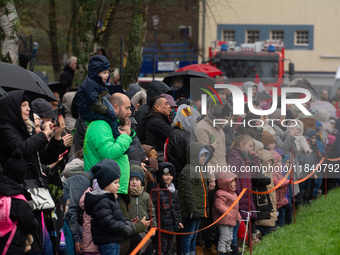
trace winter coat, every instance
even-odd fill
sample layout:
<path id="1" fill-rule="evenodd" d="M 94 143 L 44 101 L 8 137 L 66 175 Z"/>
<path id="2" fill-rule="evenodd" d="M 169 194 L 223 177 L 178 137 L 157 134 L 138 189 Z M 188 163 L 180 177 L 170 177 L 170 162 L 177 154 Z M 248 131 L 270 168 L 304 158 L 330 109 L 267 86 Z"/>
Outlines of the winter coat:
<path id="1" fill-rule="evenodd" d="M 133 164 L 138 165 L 140 166 L 142 161 L 146 158 L 146 154 L 136 134 L 132 140 L 130 147 L 130 149 L 134 149 L 133 150 L 132 152 L 128 154 L 128 157 L 130 165 Z"/>
<path id="2" fill-rule="evenodd" d="M 235 135 L 234 128 L 229 126 L 228 124 L 227 124 L 223 126 L 223 129 L 225 137 L 226 152 L 227 152 L 231 149 L 231 145 L 233 141 L 234 141 L 236 137 Z"/>
<path id="3" fill-rule="evenodd" d="M 186 149 L 190 142 L 191 137 L 189 133 L 184 130 L 179 128 L 175 126 L 170 132 L 169 137 L 167 151 L 167 156 L 168 162 L 172 163 L 175 167 L 176 171 L 176 175 L 174 178 L 174 183 L 177 185 L 180 173 L 187 163 L 186 153 Z M 195 141 L 191 141 L 193 142 L 197 142 L 197 140 Z M 192 139 L 194 139 L 193 136 Z"/>
<path id="4" fill-rule="evenodd" d="M 244 134 L 247 134 L 254 138 L 256 140 L 261 142 L 262 140 L 262 135 L 263 129 L 260 127 L 244 127 L 243 124 L 239 124 L 241 125 L 238 125 L 235 131 L 235 136 L 237 137 Z"/>
<path id="5" fill-rule="evenodd" d="M 289 154 L 288 153 L 294 143 L 295 139 L 296 138 L 291 135 L 290 135 L 288 131 L 284 132 L 280 127 L 274 124 L 273 127 L 275 131 L 276 144 L 276 148 L 278 148 L 284 151 L 285 154 Z"/>
<path id="6" fill-rule="evenodd" d="M 215 140 L 217 144 L 217 149 L 214 153 L 213 157 L 207 165 L 209 166 L 213 166 L 217 167 L 218 166 L 222 167 L 227 165 L 225 157 L 226 151 L 225 136 L 223 131 L 221 127 L 217 126 L 213 128 L 213 121 L 208 117 L 210 116 L 206 116 L 204 119 L 197 124 L 196 131 L 198 142 L 204 144 L 204 145 L 208 145 L 212 144 L 211 140 L 211 136 L 213 135 L 215 136 Z M 211 182 L 216 180 L 216 175 L 215 177 L 216 171 L 214 175 L 214 173 L 207 173 L 208 178 L 208 182 Z"/>
<path id="7" fill-rule="evenodd" d="M 120 181 L 120 185 L 118 193 L 127 194 L 128 190 L 130 175 L 130 170 L 128 156 L 124 154 L 126 150 L 130 147 L 130 144 L 135 135 L 135 131 L 131 130 L 131 135 L 121 134 L 116 140 L 113 136 L 112 129 L 106 121 L 100 120 L 96 120 L 98 121 L 93 121 L 88 125 L 85 137 L 84 144 L 84 168 L 85 172 L 90 170 L 89 169 L 93 166 L 100 161 L 104 159 L 111 159 L 115 160 L 118 164 L 120 168 L 121 172 Z"/>
<path id="8" fill-rule="evenodd" d="M 316 121 L 314 117 L 310 117 L 310 115 L 304 116 L 300 117 L 299 119 L 303 124 L 304 129 L 303 131 L 309 128 L 314 130 L 315 132 L 316 130 Z"/>
<path id="9" fill-rule="evenodd" d="M 84 174 L 79 174 L 72 176 L 66 180 L 62 183 L 63 187 L 63 197 L 65 202 L 69 198 L 69 208 L 66 214 L 66 219 L 67 217 L 68 224 L 73 236 L 74 242 L 77 243 L 82 241 L 81 236 L 79 236 L 79 228 L 80 226 L 78 220 L 78 215 L 82 214 L 82 210 L 79 204 L 80 199 L 84 193 L 88 188 L 92 186 L 92 178 L 93 176 L 92 171 L 90 171 Z"/>
<path id="10" fill-rule="evenodd" d="M 101 190 L 90 192 L 85 194 L 85 210 L 88 215 L 91 215 L 91 232 L 94 245 L 100 245 L 112 243 L 116 242 L 120 242 L 123 238 L 123 234 L 125 229 L 125 221 L 127 220 L 123 215 L 119 203 L 114 194 Z"/>
<path id="11" fill-rule="evenodd" d="M 329 122 L 330 114 L 327 110 L 323 109 L 318 109 L 316 113 L 315 120 L 318 121 L 322 124 L 322 134 L 323 138 L 326 138 L 328 135 L 333 133 L 333 128 Z"/>
<path id="12" fill-rule="evenodd" d="M 180 173 L 178 194 L 179 192 L 179 201 L 181 214 L 183 218 L 189 218 L 191 213 L 197 211 L 200 217 L 208 217 L 209 208 L 208 195 L 208 186 L 207 182 L 206 165 L 211 159 L 214 156 L 210 154 L 210 155 L 206 162 L 203 166 L 199 163 L 198 158 L 200 152 L 204 147 L 209 151 L 208 147 L 200 143 L 191 143 L 186 147 L 187 164 Z M 204 168 L 199 171 L 196 169 L 197 167 Z"/>
<path id="13" fill-rule="evenodd" d="M 179 223 L 183 222 L 182 220 L 179 203 L 178 191 L 176 189 L 172 192 L 164 191 L 163 190 L 159 192 L 160 194 L 160 206 L 161 204 L 160 213 L 160 221 L 161 223 L 160 228 L 170 231 L 174 231 L 179 232 Z M 162 171 L 156 171 L 156 176 L 157 182 L 161 188 L 167 188 L 167 187 L 162 177 Z M 158 215 L 157 198 L 157 193 L 153 193 L 153 198 L 152 196 L 153 203 L 155 210 L 156 215 Z M 171 208 L 170 205 L 170 198 L 171 200 Z M 161 163 L 164 164 L 170 164 L 168 163 Z"/>
<path id="14" fill-rule="evenodd" d="M 289 203 L 286 197 L 285 196 L 287 192 L 287 186 L 289 186 L 290 182 L 287 178 L 276 191 L 276 195 L 277 209 L 279 209 L 283 206 Z M 275 171 L 272 173 L 274 184 L 275 186 L 279 184 L 279 182 L 285 177 L 279 172 Z"/>
<path id="15" fill-rule="evenodd" d="M 146 116 L 149 109 L 149 104 L 152 98 L 156 96 L 158 96 L 162 94 L 168 94 L 172 95 L 173 92 L 169 86 L 163 82 L 159 81 L 153 81 L 151 82 L 150 82 L 147 88 L 147 104 L 142 105 L 138 110 L 135 115 L 135 120 L 136 118 L 137 123 L 142 123 L 143 118 Z M 140 139 L 142 144 L 144 143 L 144 136 L 143 138 L 141 137 L 139 132 L 137 130 L 137 134 Z"/>
<path id="16" fill-rule="evenodd" d="M 161 113 L 160 112 L 150 111 L 149 113 L 143 120 L 142 126 L 143 126 L 145 131 L 144 136 L 145 134 L 145 144 L 151 145 L 151 146 L 155 147 L 156 151 L 163 151 L 164 147 L 164 144 L 171 130 L 170 122 L 168 118 L 168 117 Z"/>
<path id="17" fill-rule="evenodd" d="M 130 200 L 129 219 L 134 219 L 132 218 L 138 217 L 139 220 L 143 219 L 143 217 L 146 217 L 146 221 L 150 220 L 150 196 L 147 192 L 143 191 L 141 194 L 136 196 L 132 195 L 130 196 L 131 202 Z M 152 224 L 150 224 L 150 227 L 157 227 L 157 222 L 156 218 L 155 209 L 153 205 L 152 208 Z"/>
<path id="18" fill-rule="evenodd" d="M 305 154 L 310 154 L 312 151 L 309 146 L 306 139 L 303 135 L 299 136 L 295 136 L 295 141 L 294 141 L 296 146 L 297 152 L 301 153 L 302 152 L 307 153 Z"/>
<path id="19" fill-rule="evenodd" d="M 232 173 L 227 173 L 224 177 L 223 173 L 218 176 L 217 182 L 217 186 L 220 188 L 216 192 L 214 196 L 213 202 L 214 204 L 212 210 L 212 218 L 214 222 L 224 214 L 230 207 L 234 203 L 237 198 L 236 192 L 236 188 L 232 189 L 230 186 L 231 181 L 238 177 Z M 234 226 L 237 224 L 237 220 L 241 218 L 239 211 L 239 204 L 237 203 L 230 211 L 227 215 L 222 218 L 217 224 L 222 225 Z M 228 218 L 229 215 L 233 218 Z"/>
<path id="20" fill-rule="evenodd" d="M 39 157 L 42 164 L 51 164 L 57 161 L 59 154 L 61 154 L 64 147 L 62 140 L 58 141 L 53 138 L 48 142 L 46 135 L 42 132 L 36 134 L 34 128 L 32 133 L 28 133 L 26 125 L 22 118 L 21 109 L 21 101 L 24 95 L 24 91 L 19 90 L 10 92 L 8 96 L 0 100 L 0 138 L 1 142 L 0 151 L 0 161 L 1 165 L 4 165 L 7 159 L 10 158 L 12 153 L 19 148 L 21 151 L 24 158 L 27 163 L 33 163 L 39 170 L 40 168 Z M 34 172 L 29 168 L 26 177 L 27 180 L 36 178 Z M 30 119 L 33 119 L 33 115 L 31 111 Z"/>
<path id="21" fill-rule="evenodd" d="M 84 162 L 82 159 L 76 158 L 69 163 L 67 163 L 63 171 L 62 172 L 63 175 L 66 179 L 70 177 L 79 173 L 85 172 L 84 171 Z"/>
<path id="22" fill-rule="evenodd" d="M 135 225 L 135 230 L 130 233 L 130 235 L 124 235 L 124 239 L 120 242 L 121 249 L 120 250 L 120 255 L 128 255 L 128 253 L 130 246 L 130 237 L 131 237 L 139 233 L 144 232 L 145 228 L 144 224 L 143 224 L 140 219 Z M 127 205 L 123 198 L 122 197 L 119 201 L 120 207 L 122 211 L 125 218 L 129 219 L 129 214 Z"/>
<path id="23" fill-rule="evenodd" d="M 9 216 L 12 222 L 18 221 L 17 229 L 14 235 L 7 252 L 7 255 L 25 254 L 25 242 L 28 234 L 32 234 L 36 232 L 38 226 L 38 222 L 35 217 L 29 205 L 26 201 L 19 199 L 12 198 L 11 201 L 10 215 Z M 5 196 L 9 196 L 24 195 L 27 200 L 30 200 L 30 194 L 23 188 L 14 181 L 6 176 L 0 174 L 0 195 Z M 8 239 L 11 234 L 11 231 L 3 237 L 0 237 L 0 250 L 1 254 L 4 249 Z"/>
<path id="24" fill-rule="evenodd" d="M 72 117 L 71 107 L 74 96 L 75 98 L 76 92 L 74 91 L 69 92 L 65 93 L 62 99 L 63 106 L 65 110 L 65 128 L 67 133 L 71 133 L 71 132 L 75 127 L 76 119 Z"/>
<path id="25" fill-rule="evenodd" d="M 102 103 L 102 97 L 108 94 L 107 85 L 103 83 L 102 78 L 98 74 L 103 66 L 110 66 L 110 64 L 106 57 L 101 55 L 97 55 L 92 57 L 89 63 L 88 70 L 88 75 L 78 88 L 77 97 L 77 103 L 78 111 L 81 116 L 88 114 L 94 111 L 102 115 L 105 115 L 113 120 L 115 117 L 115 113 L 110 110 L 107 106 Z"/>
<path id="26" fill-rule="evenodd" d="M 99 253 L 98 248 L 93 242 L 91 232 L 91 215 L 88 215 L 85 211 L 83 214 L 82 237 L 82 243 L 83 247 L 82 251 L 85 253 Z M 79 201 L 79 205 L 82 210 L 85 210 L 85 202 L 84 204 L 86 193 L 92 192 L 93 190 L 90 186 L 84 193 L 80 199 Z"/>
<path id="27" fill-rule="evenodd" d="M 235 174 L 238 176 L 236 194 L 239 195 L 244 188 L 252 189 L 251 173 L 247 172 L 241 172 L 241 167 L 245 167 L 247 166 L 245 162 L 246 160 L 244 157 L 242 150 L 236 147 L 232 147 L 232 148 L 226 155 L 226 161 L 230 167 L 236 166 L 236 170 Z M 246 191 L 242 197 L 239 202 L 239 210 L 243 220 L 247 218 L 247 214 L 241 211 L 241 210 L 245 211 L 249 211 L 248 204 L 248 191 Z M 253 200 L 253 195 L 254 194 L 250 193 L 250 210 L 255 211 L 255 207 Z M 254 163 L 250 163 L 249 166 L 254 166 L 252 165 L 260 166 L 259 158 L 256 156 L 251 160 L 256 162 Z M 251 218 L 257 218 L 257 213 L 255 212 L 251 215 Z"/>
<path id="28" fill-rule="evenodd" d="M 141 90 L 140 86 L 138 84 L 134 83 L 133 83 L 129 85 L 129 89 L 126 91 L 126 95 L 129 97 L 130 101 L 134 95 Z"/>
<path id="29" fill-rule="evenodd" d="M 72 86 L 73 78 L 74 78 L 75 70 L 72 69 L 69 65 L 70 64 L 66 64 L 63 69 L 64 72 L 60 75 L 59 81 L 64 85 L 65 89 L 66 89 L 71 86 Z"/>

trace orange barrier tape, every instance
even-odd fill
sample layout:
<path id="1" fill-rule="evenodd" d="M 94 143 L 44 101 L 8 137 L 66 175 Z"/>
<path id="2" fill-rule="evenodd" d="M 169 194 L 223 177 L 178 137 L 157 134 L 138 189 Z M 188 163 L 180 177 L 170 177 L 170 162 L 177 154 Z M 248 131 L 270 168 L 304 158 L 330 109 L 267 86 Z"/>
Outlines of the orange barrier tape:
<path id="1" fill-rule="evenodd" d="M 141 241 L 137 246 L 131 253 L 130 255 L 134 255 L 138 253 L 139 251 L 144 245 L 148 240 L 149 239 L 150 239 L 152 235 L 152 234 L 158 229 L 154 227 L 152 228 L 151 228 L 147 234 Z"/>
<path id="2" fill-rule="evenodd" d="M 327 158 L 328 161 L 340 161 L 340 158 L 333 159 Z"/>
<path id="3" fill-rule="evenodd" d="M 317 170 L 321 165 L 325 159 L 325 157 L 323 157 L 317 165 L 315 169 L 312 171 L 314 172 L 312 172 L 302 179 L 301 179 L 297 181 L 293 182 L 293 184 L 298 184 L 303 182 L 312 176 Z"/>

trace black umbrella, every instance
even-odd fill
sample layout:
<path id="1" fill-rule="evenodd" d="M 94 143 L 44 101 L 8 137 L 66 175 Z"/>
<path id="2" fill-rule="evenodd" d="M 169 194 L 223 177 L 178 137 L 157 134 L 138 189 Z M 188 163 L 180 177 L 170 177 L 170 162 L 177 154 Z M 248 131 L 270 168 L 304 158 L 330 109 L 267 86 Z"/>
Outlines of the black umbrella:
<path id="1" fill-rule="evenodd" d="M 0 85 L 5 91 L 18 90 L 23 90 L 34 93 L 34 97 L 42 97 L 49 101 L 56 101 L 56 99 L 52 92 L 48 87 L 46 83 L 34 73 L 23 68 L 22 67 L 11 64 L 0 62 Z"/>
<path id="2" fill-rule="evenodd" d="M 44 75 L 41 71 L 37 71 L 35 72 L 34 72 L 37 76 L 41 78 L 47 85 L 48 83 L 48 76 Z"/>
<path id="3" fill-rule="evenodd" d="M 64 94 L 65 94 L 67 89 L 65 87 L 61 82 L 50 82 L 49 81 L 48 86 L 52 91 L 52 92 L 56 92 L 60 94 L 59 95 L 60 99 L 62 99 Z"/>
<path id="4" fill-rule="evenodd" d="M 5 90 L 0 87 L 0 98 L 7 96 L 8 94 Z"/>
<path id="5" fill-rule="evenodd" d="M 163 82 L 167 84 L 171 88 L 172 86 L 173 78 L 183 77 L 183 83 L 184 87 L 186 87 L 189 92 L 190 90 L 190 78 L 205 78 L 209 79 L 213 81 L 210 76 L 205 73 L 201 72 L 191 71 L 193 70 L 186 70 L 188 71 L 178 72 L 174 72 L 166 76 L 163 80 Z"/>

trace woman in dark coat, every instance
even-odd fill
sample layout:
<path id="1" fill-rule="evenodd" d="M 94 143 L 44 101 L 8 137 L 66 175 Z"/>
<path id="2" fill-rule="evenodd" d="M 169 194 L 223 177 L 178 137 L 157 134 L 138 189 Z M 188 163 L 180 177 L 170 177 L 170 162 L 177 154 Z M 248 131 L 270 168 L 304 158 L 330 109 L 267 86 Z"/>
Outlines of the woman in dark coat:
<path id="1" fill-rule="evenodd" d="M 9 95 L 0 100 L 0 139 L 1 143 L 0 150 L 0 162 L 3 166 L 9 157 L 10 158 L 14 152 L 19 149 L 26 163 L 32 163 L 35 167 L 29 168 L 25 177 L 26 180 L 37 179 L 38 177 L 35 168 L 39 170 L 42 163 L 47 165 L 56 162 L 64 147 L 63 142 L 60 135 L 65 126 L 64 121 L 62 117 L 59 119 L 60 127 L 52 127 L 51 122 L 48 122 L 44 124 L 45 129 L 42 133 L 36 134 L 33 122 L 33 114 L 30 110 L 30 105 L 28 96 L 21 90 L 9 92 Z M 42 253 L 43 243 L 43 236 L 41 222 L 41 211 L 33 211 L 39 223 L 39 227 L 33 236 L 34 240 L 31 251 L 33 253 Z M 52 130 L 55 130 L 55 136 L 48 140 Z"/>

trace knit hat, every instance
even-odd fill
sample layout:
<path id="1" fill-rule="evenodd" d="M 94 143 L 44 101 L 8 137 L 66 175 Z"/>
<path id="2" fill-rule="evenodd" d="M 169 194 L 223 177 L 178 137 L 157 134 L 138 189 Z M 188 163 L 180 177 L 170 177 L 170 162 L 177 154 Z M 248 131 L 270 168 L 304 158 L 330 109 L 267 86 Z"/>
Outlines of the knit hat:
<path id="1" fill-rule="evenodd" d="M 328 140 L 328 145 L 329 143 L 331 147 L 332 146 L 336 139 L 336 137 L 335 136 L 330 134 L 330 135 L 327 136 Z"/>
<path id="2" fill-rule="evenodd" d="M 284 165 L 286 161 L 290 158 L 289 155 L 285 154 L 283 160 L 282 164 L 283 163 Z"/>
<path id="3" fill-rule="evenodd" d="M 323 126 L 321 122 L 317 121 L 316 122 L 315 127 L 316 125 L 316 130 L 317 132 L 322 130 Z"/>
<path id="4" fill-rule="evenodd" d="M 32 101 L 32 107 L 33 113 L 37 114 L 40 117 L 44 117 L 51 118 L 55 116 L 55 114 L 52 108 L 52 107 L 45 99 L 41 98 L 38 98 Z"/>
<path id="5" fill-rule="evenodd" d="M 302 121 L 298 119 L 294 119 L 294 121 L 290 121 L 287 126 L 289 127 L 287 128 L 294 128 L 292 129 L 298 128 L 301 132 L 302 134 L 304 131 L 304 125 Z M 294 126 L 295 125 L 297 126 Z"/>
<path id="6" fill-rule="evenodd" d="M 279 153 L 274 150 L 270 150 L 269 152 L 273 155 L 274 161 L 274 165 L 276 165 L 279 160 L 282 159 L 282 158 Z"/>
<path id="7" fill-rule="evenodd" d="M 274 163 L 274 159 L 273 154 L 266 150 L 264 150 L 262 155 L 261 158 L 262 162 L 264 163 L 270 160 L 272 160 Z"/>
<path id="8" fill-rule="evenodd" d="M 271 133 L 267 131 L 263 131 L 262 134 L 262 143 L 264 146 L 265 147 L 270 144 L 274 142 L 276 143 L 276 141 L 275 136 L 271 134 Z"/>
<path id="9" fill-rule="evenodd" d="M 255 144 L 254 148 L 254 152 L 256 152 L 262 148 L 264 148 L 264 145 L 260 142 L 254 139 L 253 140 Z"/>
<path id="10" fill-rule="evenodd" d="M 144 185 L 144 178 L 142 174 L 143 173 L 141 173 L 137 171 L 131 171 L 130 174 L 130 180 L 132 177 L 136 177 L 140 179 L 142 184 L 143 187 Z"/>
<path id="11" fill-rule="evenodd" d="M 176 172 L 174 165 L 168 162 L 162 162 L 158 164 L 160 165 L 159 166 L 158 171 L 159 171 L 163 174 L 170 173 L 174 178 L 175 176 L 175 170 Z"/>
<path id="12" fill-rule="evenodd" d="M 335 119 L 331 118 L 329 119 L 329 123 L 331 123 L 335 124 Z"/>
<path id="13" fill-rule="evenodd" d="M 13 180 L 19 184 L 23 183 L 27 174 L 27 166 L 26 161 L 22 158 L 20 153 L 18 152 L 12 157 L 14 158 L 9 158 L 7 159 L 3 168 L 3 175 L 4 175 Z"/>
<path id="14" fill-rule="evenodd" d="M 282 109 L 278 108 L 270 115 L 270 119 L 279 119 L 281 116 L 281 110 Z"/>
<path id="15" fill-rule="evenodd" d="M 111 159 L 103 159 L 103 160 L 99 162 L 91 168 L 91 170 L 93 174 L 93 179 L 97 179 L 98 184 L 101 189 L 103 189 L 109 185 L 114 181 L 119 178 L 120 178 L 120 168 L 116 161 L 115 161 Z"/>

